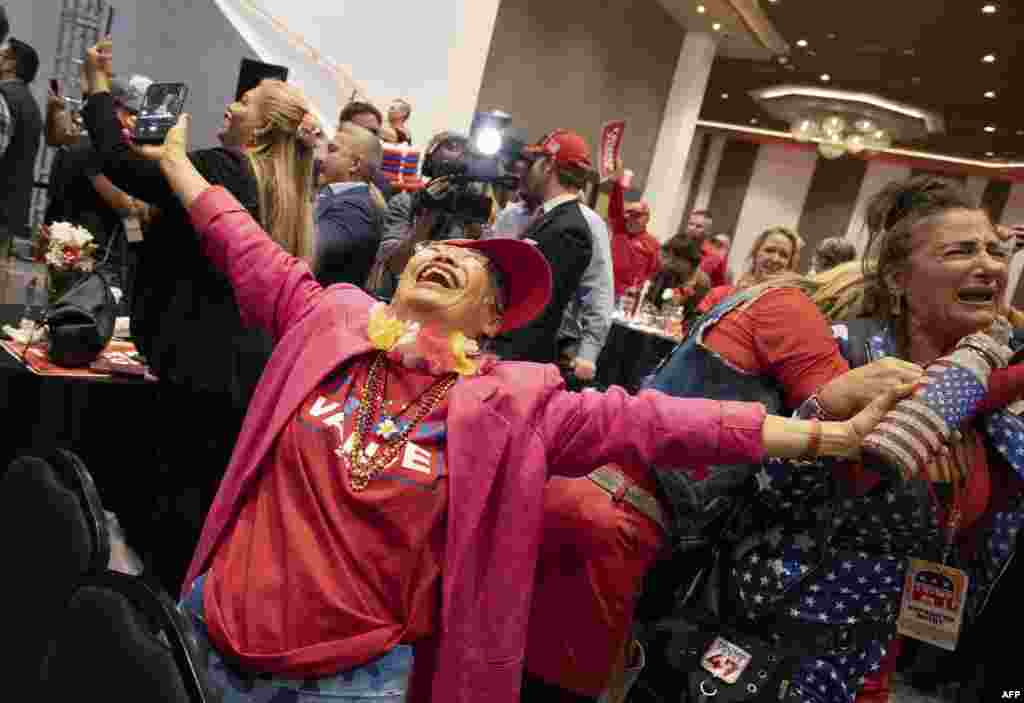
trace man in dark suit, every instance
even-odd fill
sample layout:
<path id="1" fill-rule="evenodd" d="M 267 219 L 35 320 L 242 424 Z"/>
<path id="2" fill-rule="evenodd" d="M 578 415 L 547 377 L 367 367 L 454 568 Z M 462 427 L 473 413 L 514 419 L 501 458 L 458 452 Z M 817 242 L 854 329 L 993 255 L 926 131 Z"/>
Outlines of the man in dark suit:
<path id="1" fill-rule="evenodd" d="M 525 188 L 541 206 L 538 217 L 524 232 L 523 238 L 534 241 L 552 268 L 553 290 L 547 309 L 530 324 L 497 339 L 496 351 L 503 359 L 530 361 L 541 363 L 557 363 L 559 356 L 557 338 L 565 310 L 575 294 L 584 272 L 589 264 L 593 246 L 589 227 L 580 207 L 579 192 L 585 185 L 591 172 L 590 147 L 582 137 L 571 131 L 559 129 L 546 136 L 539 144 L 525 148 L 524 153 L 532 162 L 525 176 Z"/>
<path id="2" fill-rule="evenodd" d="M 383 200 L 371 182 L 373 174 L 379 169 L 382 153 L 379 139 L 368 130 L 354 123 L 347 122 L 340 125 L 323 162 L 321 178 L 325 185 L 317 199 L 315 216 L 317 229 L 315 272 L 321 285 L 348 283 L 362 287 L 366 283 L 380 243 L 384 215 Z"/>

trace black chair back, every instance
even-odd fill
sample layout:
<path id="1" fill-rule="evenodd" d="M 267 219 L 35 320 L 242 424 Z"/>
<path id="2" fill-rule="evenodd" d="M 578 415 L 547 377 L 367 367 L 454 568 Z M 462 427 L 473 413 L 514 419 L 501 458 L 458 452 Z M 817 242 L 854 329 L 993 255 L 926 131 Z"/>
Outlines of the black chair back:
<path id="1" fill-rule="evenodd" d="M 109 543 L 105 526 L 105 515 L 92 479 L 82 462 L 70 451 L 58 450 L 46 458 L 23 456 L 14 460 L 0 478 L 0 529 L 8 571 L 0 581 L 0 600 L 6 607 L 8 621 L 14 620 L 9 631 L 16 639 L 8 649 L 7 669 L 38 684 L 50 638 L 76 583 L 91 570 L 105 568 L 109 558 Z"/>
<path id="2" fill-rule="evenodd" d="M 205 703 L 210 699 L 204 686 L 204 675 L 199 668 L 195 637 L 188 622 L 165 593 L 142 577 L 107 571 L 90 575 L 73 591 L 44 668 L 46 700 L 126 700 L 153 703 Z"/>

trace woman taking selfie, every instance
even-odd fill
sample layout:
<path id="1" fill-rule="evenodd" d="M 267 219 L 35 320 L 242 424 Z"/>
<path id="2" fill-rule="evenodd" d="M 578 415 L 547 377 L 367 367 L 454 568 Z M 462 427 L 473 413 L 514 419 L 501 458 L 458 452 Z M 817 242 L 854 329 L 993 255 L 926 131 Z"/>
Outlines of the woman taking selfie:
<path id="1" fill-rule="evenodd" d="M 263 332 L 243 326 L 229 282 L 204 259 L 189 220 L 156 165 L 135 156 L 124 141 L 111 98 L 111 43 L 108 39 L 87 51 L 86 70 L 90 96 L 84 112 L 87 128 L 103 161 L 103 174 L 131 196 L 155 206 L 161 213 L 147 230 L 140 251 L 131 311 L 131 331 L 137 345 L 160 380 L 161 404 L 174 426 L 161 450 L 172 498 L 170 523 L 159 530 L 170 542 L 160 546 L 164 583 L 179 582 L 239 430 L 249 399 L 272 349 L 271 341 Z M 309 259 L 312 249 L 312 147 L 316 129 L 306 100 L 295 87 L 268 79 L 228 106 L 219 138 L 223 146 L 190 152 L 189 158 L 207 179 L 228 189 L 259 220 L 288 253 Z"/>
<path id="2" fill-rule="evenodd" d="M 672 399 L 652 391 L 633 397 L 615 388 L 605 394 L 566 392 L 556 366 L 501 362 L 479 351 L 493 336 L 526 324 L 547 306 L 552 286 L 550 268 L 532 244 L 510 239 L 434 242 L 418 250 L 403 271 L 393 303 L 385 307 L 354 286 L 318 286 L 307 264 L 283 251 L 225 188 L 211 187 L 186 154 L 187 116 L 160 146 L 139 149 L 158 164 L 190 217 L 205 255 L 232 283 L 245 321 L 268 330 L 277 345 L 254 397 L 241 435 L 184 585 L 185 607 L 199 628 L 209 661 L 211 683 L 230 701 L 262 701 L 271 689 L 291 689 L 292 700 L 311 701 L 326 692 L 351 700 L 404 701 L 411 646 L 417 649 L 408 700 L 518 702 L 526 624 L 538 547 L 545 484 L 551 474 L 582 475 L 607 462 L 672 465 L 692 461 L 748 462 L 765 456 L 857 455 L 860 441 L 908 386 L 887 393 L 854 419 L 843 423 L 807 422 L 764 415 L 763 405 Z"/>

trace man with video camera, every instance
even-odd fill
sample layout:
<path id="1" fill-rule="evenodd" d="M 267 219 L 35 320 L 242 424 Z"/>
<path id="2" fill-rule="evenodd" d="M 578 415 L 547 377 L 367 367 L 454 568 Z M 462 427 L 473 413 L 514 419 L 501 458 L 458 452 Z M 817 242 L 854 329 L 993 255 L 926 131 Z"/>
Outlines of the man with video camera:
<path id="1" fill-rule="evenodd" d="M 429 184 L 417 193 L 401 192 L 390 199 L 376 265 L 368 286 L 371 291 L 387 299 L 393 294 L 398 276 L 413 253 L 415 246 L 420 242 L 479 237 L 478 228 L 490 219 L 490 199 L 484 193 L 484 182 L 501 179 L 500 157 L 482 157 L 472 154 L 466 137 L 454 132 L 444 131 L 434 136 L 424 153 L 421 175 Z M 467 173 L 467 168 L 475 168 L 475 173 Z M 477 176 L 483 180 L 473 181 Z"/>

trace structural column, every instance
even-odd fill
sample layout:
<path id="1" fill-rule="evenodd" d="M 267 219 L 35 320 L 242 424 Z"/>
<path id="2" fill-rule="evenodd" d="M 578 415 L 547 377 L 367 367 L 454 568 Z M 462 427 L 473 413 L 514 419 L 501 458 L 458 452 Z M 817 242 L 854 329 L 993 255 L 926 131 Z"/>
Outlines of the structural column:
<path id="1" fill-rule="evenodd" d="M 687 195 L 684 191 L 685 167 L 693 143 L 698 118 L 717 47 L 717 37 L 706 33 L 690 32 L 685 36 L 679 56 L 671 89 L 662 120 L 644 195 L 651 208 L 649 231 L 661 241 L 665 241 L 678 231 L 685 208 Z"/>
<path id="2" fill-rule="evenodd" d="M 433 132 L 454 128 L 464 131 L 468 134 L 477 105 L 489 51 L 492 42 L 500 0 L 457 0 L 456 29 L 453 42 L 448 45 L 447 95 L 443 111 L 438 116 L 438 122 L 432 126 Z"/>

